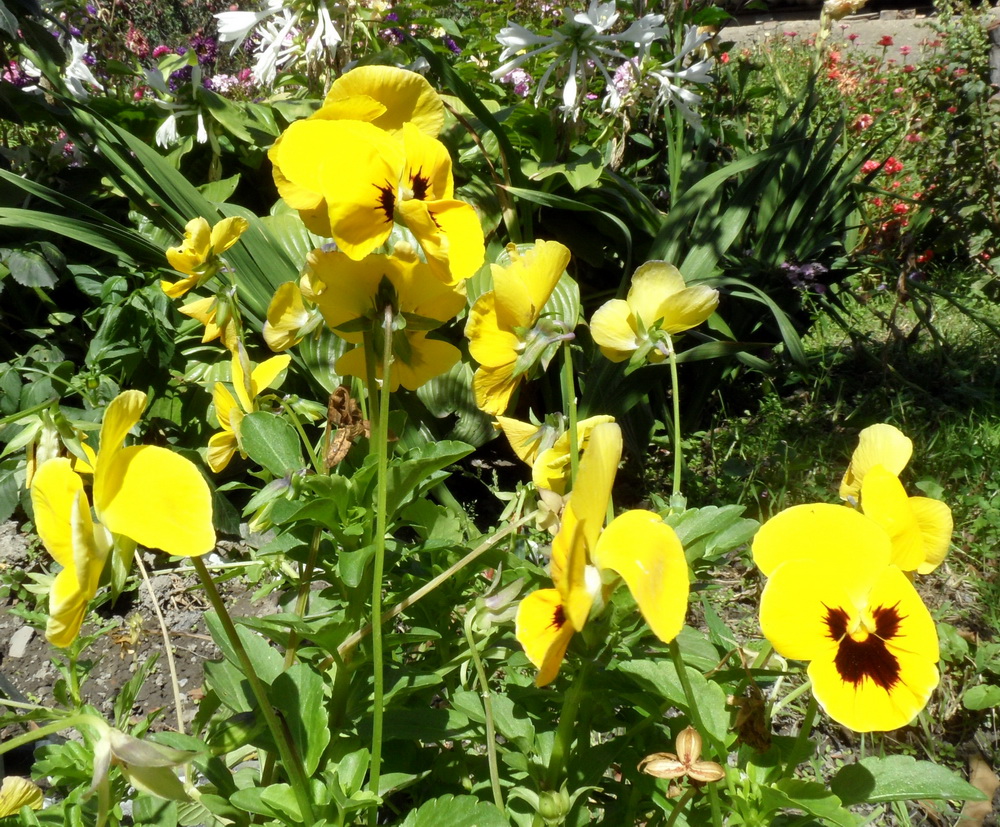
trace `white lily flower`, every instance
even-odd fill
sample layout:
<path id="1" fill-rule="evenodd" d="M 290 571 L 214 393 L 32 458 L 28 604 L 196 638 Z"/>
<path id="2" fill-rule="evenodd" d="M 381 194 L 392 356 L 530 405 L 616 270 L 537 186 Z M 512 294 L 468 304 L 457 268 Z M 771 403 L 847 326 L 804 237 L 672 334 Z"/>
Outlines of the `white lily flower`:
<path id="1" fill-rule="evenodd" d="M 602 34 L 616 22 L 619 16 L 615 8 L 614 0 L 604 3 L 600 3 L 596 0 L 591 1 L 587 12 L 574 15 L 572 19 L 579 24 L 593 28 L 598 34 Z"/>
<path id="2" fill-rule="evenodd" d="M 83 59 L 90 49 L 86 44 L 71 37 L 69 43 L 71 51 L 70 59 L 64 70 L 64 79 L 71 94 L 78 99 L 85 100 L 90 96 L 85 84 L 89 84 L 101 90 L 101 85 Z"/>
<path id="3" fill-rule="evenodd" d="M 278 68 L 292 61 L 294 57 L 293 33 L 297 33 L 295 17 L 285 8 L 280 27 L 270 22 L 263 27 L 258 57 L 252 72 L 255 81 L 262 85 L 271 86 L 276 78 Z"/>
<path id="4" fill-rule="evenodd" d="M 177 118 L 175 114 L 170 114 L 158 128 L 155 134 L 155 141 L 157 145 L 163 148 L 168 148 L 178 141 Z"/>
<path id="5" fill-rule="evenodd" d="M 307 41 L 304 52 L 307 62 L 321 60 L 325 50 L 335 51 L 342 39 L 332 20 L 326 4 L 324 0 L 320 0 L 317 9 L 317 24 Z"/>
<path id="6" fill-rule="evenodd" d="M 230 54 L 234 54 L 252 30 L 265 19 L 281 11 L 283 7 L 283 0 L 268 0 L 265 8 L 258 12 L 248 11 L 229 11 L 216 14 L 219 42 L 233 42 Z"/>
<path id="7" fill-rule="evenodd" d="M 662 106 L 673 104 L 691 124 L 700 126 L 701 118 L 695 109 L 703 100 L 699 94 L 681 86 L 679 82 L 704 85 L 712 82 L 714 78 L 709 74 L 712 64 L 712 60 L 701 60 L 681 69 L 684 60 L 713 35 L 706 32 L 698 34 L 696 26 L 685 26 L 685 35 L 680 51 L 674 58 L 647 73 L 660 85 L 655 102 Z"/>

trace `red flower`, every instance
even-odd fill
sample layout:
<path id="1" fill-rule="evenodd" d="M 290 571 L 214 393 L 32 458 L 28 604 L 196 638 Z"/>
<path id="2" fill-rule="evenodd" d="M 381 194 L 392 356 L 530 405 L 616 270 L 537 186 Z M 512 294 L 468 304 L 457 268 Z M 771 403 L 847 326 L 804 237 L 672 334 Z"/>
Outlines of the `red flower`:
<path id="1" fill-rule="evenodd" d="M 874 122 L 874 119 L 872 115 L 866 113 L 858 116 L 852 125 L 852 129 L 856 131 L 863 131 L 871 127 Z"/>
<path id="2" fill-rule="evenodd" d="M 932 249 L 928 248 L 921 254 L 917 256 L 916 261 L 919 264 L 923 264 L 931 260 L 934 256 L 934 252 Z"/>
<path id="3" fill-rule="evenodd" d="M 909 206 L 904 203 L 896 203 L 892 209 L 893 213 L 899 215 L 907 213 L 909 210 Z"/>
<path id="4" fill-rule="evenodd" d="M 890 35 L 885 35 L 879 40 L 878 45 L 885 47 L 889 47 L 894 45 L 893 37 Z"/>
<path id="5" fill-rule="evenodd" d="M 878 170 L 880 166 L 879 162 L 873 159 L 869 159 L 862 164 L 861 171 L 864 174 L 868 174 L 874 172 Z"/>
<path id="6" fill-rule="evenodd" d="M 730 60 L 730 56 L 728 52 L 724 52 L 719 55 L 719 59 L 720 63 L 724 64 L 728 64 Z"/>
<path id="7" fill-rule="evenodd" d="M 890 156 L 885 162 L 883 166 L 885 172 L 891 175 L 902 171 L 904 167 L 902 163 L 894 157 Z"/>
<path id="8" fill-rule="evenodd" d="M 847 39 L 853 43 L 854 41 L 858 39 L 859 35 L 856 33 L 852 33 L 847 36 Z"/>

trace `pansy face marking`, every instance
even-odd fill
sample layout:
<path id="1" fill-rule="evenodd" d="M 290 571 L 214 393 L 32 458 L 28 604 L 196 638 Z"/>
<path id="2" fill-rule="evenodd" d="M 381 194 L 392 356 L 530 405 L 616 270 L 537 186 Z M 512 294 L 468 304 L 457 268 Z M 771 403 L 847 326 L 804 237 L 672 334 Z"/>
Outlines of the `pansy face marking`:
<path id="1" fill-rule="evenodd" d="M 887 647 L 886 642 L 894 639 L 898 634 L 901 621 L 906 618 L 899 615 L 899 604 L 889 607 L 879 606 L 871 611 L 876 629 L 871 633 L 862 625 L 853 635 L 848 632 L 849 617 L 846 611 L 838 607 L 827 607 L 826 621 L 831 639 L 838 642 L 838 652 L 834 661 L 835 667 L 845 683 L 850 683 L 857 687 L 867 678 L 883 690 L 891 690 L 900 680 L 901 667 L 898 660 Z"/>

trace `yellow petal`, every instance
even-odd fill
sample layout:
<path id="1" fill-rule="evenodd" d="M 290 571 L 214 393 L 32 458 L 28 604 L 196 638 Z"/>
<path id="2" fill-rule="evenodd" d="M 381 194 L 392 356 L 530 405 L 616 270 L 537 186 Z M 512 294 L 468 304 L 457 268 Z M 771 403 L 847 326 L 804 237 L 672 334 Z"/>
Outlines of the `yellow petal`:
<path id="1" fill-rule="evenodd" d="M 868 610 L 876 616 L 881 633 L 852 645 L 845 639 L 833 657 L 813 661 L 808 670 L 817 699 L 832 718 L 857 731 L 887 731 L 909 724 L 925 706 L 939 679 L 936 663 L 940 654 L 934 622 L 919 596 L 905 575 L 894 566 L 887 568 L 871 590 Z"/>
<path id="2" fill-rule="evenodd" d="M 386 112 L 385 106 L 366 94 L 356 94 L 335 100 L 328 94 L 323 106 L 309 117 L 315 119 L 346 120 L 355 120 L 371 122 Z"/>
<path id="3" fill-rule="evenodd" d="M 73 568 L 73 545 L 71 527 L 71 517 L 74 503 L 83 490 L 83 479 L 73 471 L 70 459 L 59 457 L 50 460 L 42 465 L 35 474 L 31 494 L 36 529 L 47 551 L 63 567 Z"/>
<path id="4" fill-rule="evenodd" d="M 545 589 L 531 593 L 520 602 L 515 621 L 515 636 L 523 647 L 528 658 L 539 670 L 535 684 L 541 688 L 555 679 L 574 631 L 573 627 L 564 612 L 558 591 L 554 589 Z"/>
<path id="5" fill-rule="evenodd" d="M 717 290 L 704 285 L 696 285 L 684 289 L 670 298 L 661 307 L 663 322 L 661 328 L 672 335 L 691 329 L 706 321 L 715 311 L 719 302 L 719 294 Z"/>
<path id="6" fill-rule="evenodd" d="M 592 553 L 595 548 L 606 517 L 613 484 L 622 452 L 622 439 L 620 427 L 613 422 L 599 424 L 591 431 L 587 449 L 583 454 L 579 464 L 578 475 L 569 499 L 569 507 L 575 518 L 581 522 L 587 548 Z"/>
<path id="7" fill-rule="evenodd" d="M 506 416 L 496 416 L 497 422 L 506 437 L 516 456 L 528 465 L 532 465 L 538 454 L 540 445 L 539 440 L 542 432 L 542 428 L 531 423 L 520 421 Z"/>
<path id="8" fill-rule="evenodd" d="M 213 434 L 209 439 L 206 457 L 206 461 L 212 471 L 219 474 L 226 467 L 236 452 L 238 445 L 235 433 L 228 431 L 223 431 Z"/>
<path id="9" fill-rule="evenodd" d="M 571 469 L 570 435 L 568 431 L 562 433 L 552 446 L 539 454 L 537 458 L 532 464 L 532 478 L 536 487 L 554 491 L 561 495 L 565 493 Z M 603 415 L 587 418 L 577 423 L 578 446 L 581 451 L 587 448 L 591 432 L 599 424 L 615 422 L 614 417 Z"/>
<path id="10" fill-rule="evenodd" d="M 54 579 L 49 596 L 49 613 L 46 626 L 46 638 L 51 644 L 60 648 L 65 648 L 72 644 L 78 635 L 85 615 L 88 599 L 81 590 L 74 571 L 64 568 Z"/>
<path id="11" fill-rule="evenodd" d="M 898 476 L 906 466 L 912 454 L 912 441 L 894 426 L 886 424 L 877 424 L 860 431 L 858 445 L 854 452 L 849 466 L 844 476 L 840 489 L 840 497 L 846 500 L 858 498 L 862 481 L 868 470 L 876 465 L 883 465 L 889 472 Z"/>
<path id="12" fill-rule="evenodd" d="M 405 360 L 400 358 L 393 362 L 391 370 L 398 378 L 398 383 L 408 390 L 415 390 L 433 378 L 449 371 L 461 358 L 461 353 L 454 345 L 440 340 L 428 338 L 427 333 L 420 331 L 406 335 L 409 346 L 409 354 Z M 382 377 L 382 372 L 379 368 L 377 375 Z"/>
<path id="13" fill-rule="evenodd" d="M 174 299 L 181 298 L 188 292 L 197 285 L 199 278 L 196 274 L 174 282 L 169 282 L 165 280 L 160 280 L 160 285 L 162 290 L 169 298 Z"/>
<path id="14" fill-rule="evenodd" d="M 910 504 L 920 529 L 923 540 L 924 552 L 924 559 L 917 568 L 918 574 L 927 574 L 934 570 L 944 559 L 950 547 L 953 530 L 953 518 L 950 508 L 944 503 L 934 499 L 921 497 L 911 497 Z"/>
<path id="15" fill-rule="evenodd" d="M 44 801 L 42 790 L 38 786 L 24 778 L 9 775 L 4 777 L 0 793 L 0 818 L 4 818 L 18 813 L 21 808 L 26 806 L 34 810 L 42 809 Z"/>
<path id="16" fill-rule="evenodd" d="M 782 656 L 799 660 L 814 660 L 826 657 L 832 661 L 838 642 L 832 635 L 829 620 L 831 611 L 846 612 L 848 625 L 856 624 L 861 613 L 854 598 L 845 586 L 840 570 L 833 562 L 808 559 L 795 559 L 777 566 L 769 578 L 761 595 L 760 622 L 763 634 Z M 864 604 L 871 581 L 864 584 L 860 600 Z"/>
<path id="17" fill-rule="evenodd" d="M 215 545 L 215 533 L 212 521 L 212 499 L 208 486 L 195 464 L 167 449 L 151 446 L 134 446 L 120 451 L 105 469 L 105 499 L 98 510 L 100 521 L 113 533 L 122 534 L 149 548 L 160 549 L 176 556 L 197 556 L 212 550 Z"/>
<path id="18" fill-rule="evenodd" d="M 251 377 L 251 391 L 254 399 L 267 388 L 280 384 L 278 377 L 289 365 L 291 357 L 287 355 L 279 355 L 270 358 L 259 364 L 253 369 Z"/>
<path id="19" fill-rule="evenodd" d="M 227 217 L 218 222 L 211 230 L 211 246 L 213 255 L 220 255 L 232 247 L 239 239 L 241 235 L 249 229 L 249 222 L 243 217 Z"/>
<path id="20" fill-rule="evenodd" d="M 509 363 L 497 366 L 481 366 L 476 370 L 473 380 L 473 389 L 477 407 L 488 414 L 496 416 L 505 412 L 510 404 L 510 399 L 522 378 L 513 376 L 514 362 Z"/>
<path id="21" fill-rule="evenodd" d="M 640 346 L 641 342 L 637 334 L 634 317 L 629 304 L 625 300 L 614 299 L 607 302 L 595 311 L 590 322 L 591 336 L 606 358 L 613 362 L 625 361 Z"/>
<path id="22" fill-rule="evenodd" d="M 139 391 L 125 391 L 110 402 L 105 411 L 100 432 L 100 447 L 96 458 L 93 491 L 94 506 L 98 514 L 114 494 L 114 489 L 108 490 L 108 478 L 105 471 L 114 461 L 116 456 L 121 450 L 128 432 L 138 423 L 147 404 L 147 395 Z"/>
<path id="23" fill-rule="evenodd" d="M 213 396 L 213 401 L 216 411 L 216 416 L 222 428 L 231 433 L 235 432 L 232 422 L 232 416 L 234 409 L 238 409 L 237 402 L 222 383 L 217 382 L 214 387 Z"/>
<path id="24" fill-rule="evenodd" d="M 904 571 L 913 571 L 924 562 L 925 555 L 923 536 L 907 495 L 897 477 L 879 464 L 869 469 L 863 480 L 861 488 L 861 505 L 863 513 L 878 524 L 890 537 L 893 548 L 892 562 Z"/>
<path id="25" fill-rule="evenodd" d="M 863 579 L 872 577 L 890 562 L 892 549 L 889 537 L 876 523 L 858 512 L 840 505 L 814 503 L 795 506 L 784 510 L 765 522 L 755 537 L 752 547 L 754 561 L 765 576 L 770 576 L 776 567 L 783 562 L 801 558 L 834 563 L 856 574 Z"/>
<path id="26" fill-rule="evenodd" d="M 448 284 L 453 284 L 474 275 L 482 265 L 485 257 L 484 236 L 480 220 L 473 207 L 465 202 L 454 200 L 425 201 L 409 200 L 397 205 L 396 214 L 417 240 L 425 254 L 429 266 L 436 277 Z"/>
<path id="27" fill-rule="evenodd" d="M 166 255 L 171 267 L 187 275 L 193 275 L 195 270 L 206 262 L 211 248 L 211 229 L 206 218 L 198 217 L 189 221 L 185 228 L 185 236 L 180 246 L 168 248 Z"/>
<path id="28" fill-rule="evenodd" d="M 374 125 L 391 132 L 401 130 L 404 123 L 411 123 L 428 135 L 436 137 L 444 123 L 444 106 L 436 92 L 422 75 L 391 66 L 370 65 L 355 68 L 343 75 L 334 82 L 324 101 L 325 105 L 356 95 L 368 96 L 384 106 L 385 113 L 373 119 Z"/>
<path id="29" fill-rule="evenodd" d="M 513 331 L 511 325 L 502 325 L 496 302 L 496 294 L 491 291 L 480 296 L 475 302 L 470 310 L 465 334 L 469 341 L 470 356 L 483 367 L 499 367 L 505 365 L 513 365 L 517 358 L 520 341 Z"/>
<path id="30" fill-rule="evenodd" d="M 295 281 L 282 283 L 277 289 L 268 307 L 263 334 L 266 343 L 274 352 L 281 352 L 290 348 L 299 341 L 301 329 L 308 323 L 310 317 L 304 303 L 299 286 Z"/>
<path id="31" fill-rule="evenodd" d="M 404 124 L 400 136 L 406 158 L 401 186 L 401 200 L 416 199 L 427 201 L 449 200 L 453 198 L 453 182 L 451 157 L 443 143 L 431 136 L 425 134 L 412 124 Z"/>
<path id="32" fill-rule="evenodd" d="M 665 643 L 673 640 L 682 628 L 687 609 L 689 586 L 688 570 L 683 548 L 675 532 L 656 513 L 640 510 L 631 510 L 615 518 L 602 533 L 592 554 L 594 564 L 600 569 L 610 569 L 622 577 L 654 634 Z"/>
<path id="33" fill-rule="evenodd" d="M 506 267 L 496 266 L 492 267 L 496 309 L 501 326 L 506 328 L 534 326 L 557 283 L 569 263 L 570 255 L 568 248 L 558 242 L 537 240 L 532 246 L 521 252 L 513 245 L 508 245 L 508 251 L 511 261 Z"/>

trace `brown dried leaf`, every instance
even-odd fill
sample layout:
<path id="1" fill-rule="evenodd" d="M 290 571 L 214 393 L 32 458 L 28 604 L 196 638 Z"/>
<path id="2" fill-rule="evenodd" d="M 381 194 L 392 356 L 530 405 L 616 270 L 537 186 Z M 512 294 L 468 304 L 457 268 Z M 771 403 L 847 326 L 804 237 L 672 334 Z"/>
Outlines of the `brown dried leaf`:
<path id="1" fill-rule="evenodd" d="M 993 798 L 1000 786 L 1000 779 L 980 753 L 973 753 L 969 758 L 969 782 L 987 796 L 987 801 L 969 801 L 964 804 L 957 827 L 982 827 L 986 818 L 993 812 Z"/>
<path id="2" fill-rule="evenodd" d="M 358 402 L 351 397 L 347 386 L 341 385 L 332 392 L 328 404 L 328 431 L 332 431 L 324 458 L 325 464 L 328 469 L 340 463 L 346 456 L 354 442 L 363 436 L 370 437 L 370 422 L 362 418 L 362 413 Z"/>

